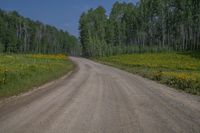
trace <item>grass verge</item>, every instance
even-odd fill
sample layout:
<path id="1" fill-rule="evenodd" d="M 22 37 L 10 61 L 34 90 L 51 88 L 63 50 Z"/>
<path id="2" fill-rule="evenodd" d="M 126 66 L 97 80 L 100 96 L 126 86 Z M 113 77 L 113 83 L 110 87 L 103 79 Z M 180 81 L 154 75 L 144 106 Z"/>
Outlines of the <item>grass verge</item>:
<path id="1" fill-rule="evenodd" d="M 140 54 L 122 55 L 113 56 L 107 57 L 102 57 L 94 58 L 92 59 L 101 63 L 113 66 L 127 71 L 136 74 L 143 76 L 143 77 L 158 81 L 161 83 L 166 84 L 170 86 L 186 92 L 191 93 L 196 95 L 200 95 L 200 53 L 192 52 L 194 53 L 175 53 L 171 52 L 173 53 L 144 53 Z"/>
<path id="2" fill-rule="evenodd" d="M 0 55 L 0 99 L 3 98 L 19 94 L 20 93 L 24 92 L 31 89 L 31 88 L 39 86 L 47 82 L 62 76 L 67 73 L 73 69 L 74 65 L 65 55 L 32 55 L 28 54 L 30 55 Z"/>

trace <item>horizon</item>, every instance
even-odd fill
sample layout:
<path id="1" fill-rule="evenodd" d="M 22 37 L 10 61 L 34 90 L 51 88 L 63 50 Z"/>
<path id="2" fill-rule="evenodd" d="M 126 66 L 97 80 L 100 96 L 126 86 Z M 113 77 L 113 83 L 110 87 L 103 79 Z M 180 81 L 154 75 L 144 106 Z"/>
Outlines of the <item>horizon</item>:
<path id="1" fill-rule="evenodd" d="M 105 1 L 107 0 L 100 1 L 94 0 L 96 1 L 88 1 L 90 0 L 82 1 L 81 0 L 67 1 L 62 0 L 59 2 L 54 1 L 56 0 L 47 1 L 47 0 L 42 1 L 42 2 L 37 0 L 33 1 L 20 0 L 18 1 L 0 1 L 0 9 L 4 10 L 5 11 L 16 11 L 22 16 L 26 18 L 29 18 L 34 21 L 39 21 L 45 24 L 53 26 L 60 30 L 67 31 L 68 33 L 77 37 L 79 37 L 79 29 L 78 31 L 79 23 L 79 19 L 81 14 L 91 8 L 97 8 L 98 6 L 102 6 L 105 8 L 107 16 L 109 14 L 113 4 L 118 1 L 121 2 L 127 2 L 136 3 L 139 1 L 137 0 L 117 0 Z"/>

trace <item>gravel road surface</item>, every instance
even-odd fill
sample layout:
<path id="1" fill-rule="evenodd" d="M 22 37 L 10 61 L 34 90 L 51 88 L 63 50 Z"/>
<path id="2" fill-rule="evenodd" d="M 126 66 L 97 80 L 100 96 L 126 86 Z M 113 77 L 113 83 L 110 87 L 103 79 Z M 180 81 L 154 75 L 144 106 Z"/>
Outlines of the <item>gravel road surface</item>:
<path id="1" fill-rule="evenodd" d="M 0 106 L 0 133 L 200 133 L 200 97 L 184 93 L 149 80 L 109 66 L 102 65 L 86 59 L 71 57 L 71 58 L 77 65 L 76 70 L 69 75 L 24 94 L 1 101 Z"/>

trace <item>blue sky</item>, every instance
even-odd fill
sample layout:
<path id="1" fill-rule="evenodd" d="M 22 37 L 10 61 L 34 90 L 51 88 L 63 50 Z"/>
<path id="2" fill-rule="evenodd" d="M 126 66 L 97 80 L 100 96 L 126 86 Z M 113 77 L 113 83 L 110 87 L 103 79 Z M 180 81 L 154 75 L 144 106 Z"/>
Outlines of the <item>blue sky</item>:
<path id="1" fill-rule="evenodd" d="M 90 8 L 95 8 L 100 5 L 104 7 L 106 10 L 108 14 L 112 8 L 113 2 L 114 4 L 117 0 L 0 0 L 0 8 L 4 10 L 9 11 L 15 10 L 19 12 L 22 16 L 28 17 L 34 20 L 38 20 L 46 24 L 49 24 L 54 26 L 60 29 L 66 30 L 70 33 L 76 36 L 79 36 L 78 25 L 79 18 L 82 12 L 87 10 Z M 135 3 L 139 0 L 119 0 L 120 1 L 131 2 Z"/>

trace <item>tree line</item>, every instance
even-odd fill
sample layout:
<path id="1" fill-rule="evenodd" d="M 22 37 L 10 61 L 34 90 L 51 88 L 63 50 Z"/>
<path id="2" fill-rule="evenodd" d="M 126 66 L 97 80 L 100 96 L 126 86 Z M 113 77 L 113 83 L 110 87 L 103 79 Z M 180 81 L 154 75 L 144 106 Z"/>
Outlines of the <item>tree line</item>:
<path id="1" fill-rule="evenodd" d="M 48 25 L 46 25 L 38 21 L 33 21 L 28 18 L 25 18 L 17 13 L 16 11 L 11 12 L 7 12 L 0 9 L 0 53 L 42 53 L 47 54 L 62 53 L 66 53 L 70 54 L 75 55 L 80 53 L 80 48 L 79 43 L 77 38 L 71 35 L 66 31 L 60 30 L 52 26 Z"/>
<path id="2" fill-rule="evenodd" d="M 140 0 L 137 4 L 129 3 L 124 3 L 116 2 L 113 6 L 111 11 L 109 15 L 106 15 L 105 9 L 101 6 L 95 9 L 91 9 L 85 12 L 81 15 L 79 23 L 80 23 L 79 29 L 80 31 L 80 39 L 82 46 L 82 51 L 84 56 L 106 56 L 118 54 L 124 54 L 137 52 L 154 51 L 169 51 L 173 50 L 178 51 L 183 51 L 200 50 L 200 0 Z"/>

